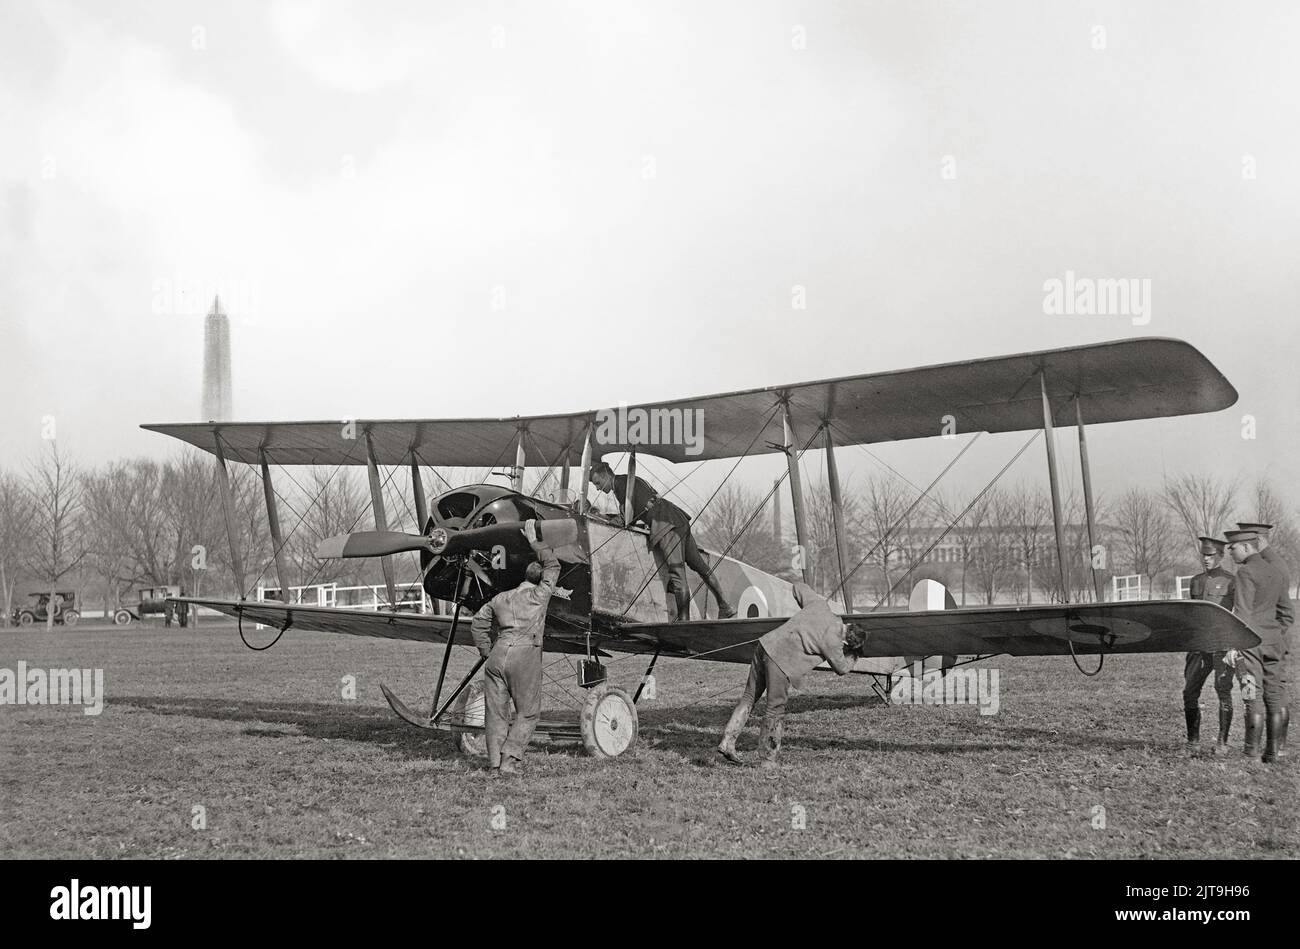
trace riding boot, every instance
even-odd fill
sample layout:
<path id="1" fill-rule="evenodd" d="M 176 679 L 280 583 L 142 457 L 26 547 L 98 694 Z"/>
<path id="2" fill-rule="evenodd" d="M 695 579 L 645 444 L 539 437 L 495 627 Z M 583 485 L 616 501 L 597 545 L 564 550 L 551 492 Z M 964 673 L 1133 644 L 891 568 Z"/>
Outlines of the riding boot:
<path id="1" fill-rule="evenodd" d="M 718 604 L 718 619 L 724 619 L 733 618 L 736 614 L 736 610 L 728 602 L 716 577 L 711 571 L 704 578 L 706 584 Z"/>
<path id="2" fill-rule="evenodd" d="M 1245 715 L 1245 738 L 1243 752 L 1247 757 L 1258 758 L 1261 753 L 1261 732 L 1263 728 L 1265 715 L 1261 712 L 1247 708 Z"/>
<path id="3" fill-rule="evenodd" d="M 1266 721 L 1267 735 L 1265 749 L 1262 760 L 1267 763 L 1283 763 L 1287 757 L 1285 747 L 1287 727 L 1289 722 L 1289 709 L 1285 705 L 1268 711 Z"/>
<path id="4" fill-rule="evenodd" d="M 768 769 L 777 767 L 783 729 L 783 720 L 779 720 L 769 727 L 765 721 L 760 740 L 760 747 L 764 756 L 761 762 L 761 767 Z"/>
<path id="5" fill-rule="evenodd" d="M 689 590 L 685 589 L 678 589 L 674 591 L 677 614 L 676 621 L 681 622 L 690 620 L 690 597 Z"/>
<path id="6" fill-rule="evenodd" d="M 1233 716 L 1233 708 L 1229 707 L 1220 707 L 1218 720 L 1219 724 L 1218 740 L 1214 749 L 1214 755 L 1224 755 L 1229 749 L 1228 743 Z"/>
<path id="7" fill-rule="evenodd" d="M 734 710 L 724 731 L 724 735 L 718 747 L 718 752 L 730 760 L 738 762 L 741 760 L 736 751 L 736 743 L 747 722 L 752 709 L 752 703 L 743 699 Z"/>
<path id="8" fill-rule="evenodd" d="M 1185 708 L 1185 717 L 1187 733 L 1187 740 L 1188 744 L 1194 744 L 1198 743 L 1200 738 L 1199 731 L 1201 720 L 1201 713 L 1199 707 L 1189 709 Z"/>

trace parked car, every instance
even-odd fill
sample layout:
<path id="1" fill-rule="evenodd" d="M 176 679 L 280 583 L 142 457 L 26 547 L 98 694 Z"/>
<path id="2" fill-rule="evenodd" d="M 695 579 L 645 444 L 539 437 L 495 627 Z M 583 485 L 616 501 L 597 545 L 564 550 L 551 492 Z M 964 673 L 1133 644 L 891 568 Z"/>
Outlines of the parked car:
<path id="1" fill-rule="evenodd" d="M 46 623 L 50 612 L 50 593 L 46 592 L 28 593 L 33 603 L 15 608 L 11 619 L 20 626 L 30 626 L 37 622 Z M 81 615 L 77 607 L 76 593 L 71 591 L 54 592 L 53 614 L 55 623 L 71 627 L 76 625 Z"/>
<path id="2" fill-rule="evenodd" d="M 165 604 L 167 599 L 182 596 L 181 587 L 174 585 L 166 585 L 149 588 L 142 588 L 139 592 L 139 601 L 135 608 L 120 607 L 113 612 L 113 623 L 122 626 L 127 625 L 133 620 L 141 620 L 148 616 L 164 616 L 166 609 Z"/>

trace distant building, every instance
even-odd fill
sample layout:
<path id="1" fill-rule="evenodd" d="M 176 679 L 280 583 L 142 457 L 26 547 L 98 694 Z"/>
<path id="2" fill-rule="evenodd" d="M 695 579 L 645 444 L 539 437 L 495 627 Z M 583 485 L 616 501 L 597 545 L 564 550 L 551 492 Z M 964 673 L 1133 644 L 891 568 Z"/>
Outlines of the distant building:
<path id="1" fill-rule="evenodd" d="M 210 421 L 227 421 L 233 418 L 230 339 L 230 325 L 228 315 L 221 311 L 219 298 L 214 298 L 213 307 L 205 317 L 204 336 L 204 354 L 202 408 L 202 419 Z"/>

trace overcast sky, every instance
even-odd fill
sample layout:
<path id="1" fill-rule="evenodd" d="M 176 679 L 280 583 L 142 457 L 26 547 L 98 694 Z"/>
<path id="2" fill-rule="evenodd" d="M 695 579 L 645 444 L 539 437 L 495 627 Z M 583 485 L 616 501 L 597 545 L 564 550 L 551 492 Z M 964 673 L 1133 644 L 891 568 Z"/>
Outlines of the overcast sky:
<path id="1" fill-rule="evenodd" d="M 1238 406 L 1212 416 L 1097 427 L 1090 442 L 1098 484 L 1110 491 L 1194 467 L 1295 482 L 1300 328 L 1300 9 L 1294 3 L 622 3 L 0 2 L 0 401 L 0 463 L 13 467 L 39 449 L 43 418 L 54 416 L 60 446 L 87 462 L 174 449 L 138 424 L 199 417 L 203 313 L 219 290 L 232 316 L 235 414 L 240 419 L 499 416 L 576 410 L 1143 335 L 1181 337 L 1199 348 L 1241 392 Z M 1066 275 L 1150 280 L 1150 316 L 1045 314 L 1044 283 Z M 956 451 L 952 441 L 872 449 L 922 482 Z M 1007 460 L 1024 436 L 986 438 L 962 475 L 973 485 Z M 864 453 L 848 450 L 843 464 L 855 478 L 874 471 Z M 1015 470 L 1041 478 L 1041 448 Z M 1245 413 L 1257 419 L 1257 440 L 1240 437 Z"/>

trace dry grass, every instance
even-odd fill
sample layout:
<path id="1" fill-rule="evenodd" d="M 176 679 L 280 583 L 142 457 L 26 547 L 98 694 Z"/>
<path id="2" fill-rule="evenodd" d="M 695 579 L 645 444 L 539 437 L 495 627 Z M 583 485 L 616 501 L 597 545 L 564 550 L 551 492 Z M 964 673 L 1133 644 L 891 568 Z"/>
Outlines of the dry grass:
<path id="1" fill-rule="evenodd" d="M 381 677 L 415 708 L 428 702 L 438 651 L 415 645 L 292 631 L 268 653 L 247 652 L 229 624 L 207 622 L 197 631 L 95 628 L 0 632 L 0 667 L 104 667 L 108 703 L 99 718 L 68 707 L 0 706 L 0 853 L 10 856 L 121 857 L 324 856 L 850 856 L 1241 857 L 1300 856 L 1295 761 L 1283 770 L 1242 759 L 1190 756 L 1181 744 L 1181 656 L 1112 658 L 1102 677 L 1084 680 L 1066 659 L 994 660 L 1001 672 L 1001 713 L 981 718 L 974 708 L 890 707 L 867 703 L 864 679 L 812 678 L 790 704 L 784 767 L 776 773 L 719 763 L 712 751 L 746 669 L 702 663 L 660 662 L 657 700 L 642 707 L 640 743 L 619 760 L 593 761 L 571 746 L 532 750 L 523 779 L 491 779 L 441 735 L 414 730 L 391 715 L 378 690 Z M 633 684 L 644 659 L 614 663 L 613 680 Z M 357 700 L 342 699 L 340 679 L 356 675 Z M 549 671 L 576 693 L 564 660 Z M 194 806 L 206 809 L 207 829 L 191 829 Z M 1106 828 L 1092 827 L 1094 805 L 1105 806 Z M 754 747 L 756 727 L 750 726 L 741 749 Z"/>

